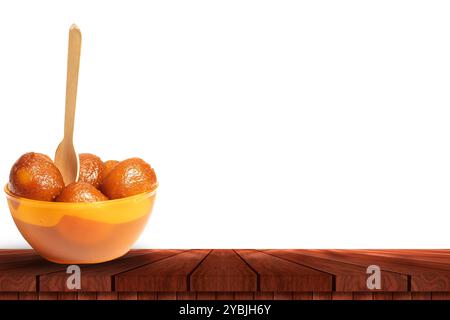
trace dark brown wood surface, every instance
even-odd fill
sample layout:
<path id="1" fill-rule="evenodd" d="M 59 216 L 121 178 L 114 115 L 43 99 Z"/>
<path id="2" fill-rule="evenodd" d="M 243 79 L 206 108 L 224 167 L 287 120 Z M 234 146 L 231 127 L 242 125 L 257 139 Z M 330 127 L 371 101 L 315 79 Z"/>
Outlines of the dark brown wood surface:
<path id="1" fill-rule="evenodd" d="M 152 291 L 163 292 L 189 291 L 189 278 L 191 273 L 195 270 L 212 250 L 191 250 L 178 254 L 172 257 L 126 272 L 115 275 L 116 291 L 135 292 Z"/>
<path id="2" fill-rule="evenodd" d="M 255 250 L 238 250 L 237 252 L 242 258 L 259 276 L 259 291 L 273 291 L 282 292 L 305 291 L 331 291 L 333 280 L 331 274 L 296 264 L 286 260 Z"/>
<path id="3" fill-rule="evenodd" d="M 349 250 L 297 250 L 297 252 L 316 257 L 320 257 L 334 261 L 344 262 L 366 267 L 369 265 L 379 265 L 381 269 L 396 273 L 408 275 L 410 279 L 409 287 L 411 288 L 411 291 L 435 291 L 446 292 L 450 291 L 450 269 L 446 269 L 450 263 L 450 257 L 447 263 L 436 263 L 430 260 L 418 259 L 413 258 L 417 253 L 411 254 L 408 259 L 402 254 L 398 256 L 392 255 L 387 255 L 382 252 L 378 253 L 372 251 L 369 253 L 364 250 L 359 251 Z"/>
<path id="4" fill-rule="evenodd" d="M 41 258 L 32 250 L 1 249 L 0 254 L 0 299 L 25 300 L 117 300 L 272 300 L 276 299 L 291 300 L 430 300 L 450 300 L 450 250 L 437 249 L 429 250 L 257 250 L 250 249 L 242 250 L 134 250 L 122 257 L 110 262 L 92 265 L 81 265 L 81 290 L 69 290 L 66 285 L 68 275 L 66 271 L 68 266 L 49 262 Z M 381 290 L 371 290 L 366 287 L 368 265 L 378 265 L 381 270 Z"/>
<path id="5" fill-rule="evenodd" d="M 82 266 L 81 291 L 98 292 L 106 291 L 108 292 L 115 291 L 113 277 L 117 274 L 150 264 L 157 261 L 164 259 L 182 252 L 181 250 L 149 250 L 146 252 L 131 252 L 126 256 L 111 262 Z M 63 271 L 50 273 L 40 276 L 40 291 L 54 291 L 58 292 L 71 291 L 66 287 L 66 282 L 68 275 L 65 270 Z"/>
<path id="6" fill-rule="evenodd" d="M 266 253 L 282 258 L 295 263 L 326 272 L 333 275 L 335 282 L 335 286 L 334 290 L 339 292 L 358 291 L 367 291 L 366 281 L 368 277 L 365 267 L 358 265 L 336 261 L 326 259 L 303 254 L 294 250 L 267 250 Z M 380 291 L 407 291 L 408 287 L 408 276 L 405 274 L 396 273 L 384 270 L 382 270 L 381 287 Z"/>
<path id="7" fill-rule="evenodd" d="M 233 250 L 213 250 L 196 270 L 190 275 L 190 290 L 194 291 L 219 292 L 243 292 L 253 292 L 257 290 L 257 273 L 248 267 L 248 266 Z"/>

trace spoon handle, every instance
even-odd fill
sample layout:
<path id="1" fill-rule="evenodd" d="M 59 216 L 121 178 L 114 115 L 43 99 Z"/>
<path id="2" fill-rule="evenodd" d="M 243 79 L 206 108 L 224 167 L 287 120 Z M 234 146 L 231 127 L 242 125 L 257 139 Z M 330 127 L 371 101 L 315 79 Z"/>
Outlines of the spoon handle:
<path id="1" fill-rule="evenodd" d="M 65 141 L 72 141 L 73 137 L 75 113 L 77 90 L 80 59 L 81 43 L 81 33 L 78 27 L 74 24 L 70 27 L 69 34 L 68 56 L 67 67 L 66 97 L 65 108 L 65 114 L 64 137 Z"/>

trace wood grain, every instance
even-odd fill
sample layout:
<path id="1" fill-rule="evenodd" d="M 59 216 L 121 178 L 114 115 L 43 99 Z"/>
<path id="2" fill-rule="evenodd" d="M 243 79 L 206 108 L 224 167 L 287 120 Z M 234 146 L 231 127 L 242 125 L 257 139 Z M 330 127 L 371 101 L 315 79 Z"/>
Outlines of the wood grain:
<path id="1" fill-rule="evenodd" d="M 332 293 L 330 292 L 313 292 L 313 300 L 332 300 Z"/>
<path id="2" fill-rule="evenodd" d="M 275 292 L 298 291 L 331 291 L 332 287 L 332 275 L 296 264 L 265 253 L 254 250 L 237 250 L 237 252 L 247 263 L 250 267 L 258 273 L 259 279 L 259 291 L 271 291 Z"/>
<path id="3" fill-rule="evenodd" d="M 78 298 L 78 296 L 76 292 L 60 292 L 58 293 L 57 294 L 58 300 L 77 300 Z"/>
<path id="4" fill-rule="evenodd" d="M 116 290 L 113 286 L 114 282 L 113 280 L 115 275 L 120 273 L 153 263 L 182 252 L 181 250 L 149 250 L 146 252 L 141 252 L 138 254 L 126 256 L 117 260 L 105 263 L 92 265 L 87 265 L 81 266 L 81 289 L 75 291 L 88 292 L 106 292 Z M 70 291 L 74 291 L 67 288 L 66 282 L 69 275 L 65 271 L 56 272 L 45 274 L 40 277 L 40 291 L 54 291 L 59 292 Z"/>
<path id="5" fill-rule="evenodd" d="M 135 292 L 119 292 L 118 295 L 118 300 L 138 300 L 138 294 Z"/>
<path id="6" fill-rule="evenodd" d="M 335 286 L 334 290 L 342 292 L 365 291 L 369 290 L 366 283 L 368 276 L 366 267 L 326 259 L 303 254 L 294 250 L 266 250 L 264 252 L 292 262 L 324 272 L 333 275 L 335 282 Z M 382 270 L 381 287 L 380 291 L 406 291 L 408 287 L 408 276 L 405 274 L 401 274 Z"/>
<path id="7" fill-rule="evenodd" d="M 234 300 L 254 300 L 254 293 L 252 292 L 235 292 L 234 295 Z"/>
<path id="8" fill-rule="evenodd" d="M 157 300 L 157 293 L 155 292 L 139 292 L 138 295 L 138 300 Z"/>
<path id="9" fill-rule="evenodd" d="M 216 292 L 216 300 L 234 300 L 235 298 L 235 296 L 233 292 Z"/>
<path id="10" fill-rule="evenodd" d="M 78 292 L 77 295 L 77 299 L 80 300 L 97 300 L 97 294 L 92 292 Z"/>
<path id="11" fill-rule="evenodd" d="M 393 292 L 392 297 L 393 300 L 410 300 L 412 299 L 411 292 Z"/>
<path id="12" fill-rule="evenodd" d="M 272 292 L 255 292 L 255 297 L 254 295 L 255 300 L 273 300 L 274 298 L 274 293 Z"/>
<path id="13" fill-rule="evenodd" d="M 196 300 L 197 298 L 197 296 L 195 292 L 177 292 L 176 295 L 176 299 L 179 300 Z"/>
<path id="14" fill-rule="evenodd" d="M 115 276 L 116 291 L 134 291 L 138 292 L 147 291 L 166 292 L 189 291 L 188 280 L 190 275 L 201 262 L 208 254 L 211 250 L 190 250 L 157 262 L 122 273 Z"/>
<path id="15" fill-rule="evenodd" d="M 353 293 L 353 300 L 373 300 L 373 293 L 369 292 L 357 292 Z"/>
<path id="16" fill-rule="evenodd" d="M 256 291 L 257 287 L 257 274 L 249 268 L 247 264 L 232 250 L 213 250 L 200 265 L 190 276 L 190 290 L 195 291 L 212 291 L 221 292 L 244 291 Z"/>
<path id="17" fill-rule="evenodd" d="M 277 299 L 294 300 L 350 300 L 450 300 L 450 270 L 446 270 L 450 257 L 450 250 L 439 249 L 425 250 L 276 250 L 272 249 L 266 250 L 134 250 L 117 260 L 101 264 L 80 266 L 82 271 L 82 289 L 78 291 L 67 291 L 65 284 L 67 279 L 66 266 L 45 261 L 30 250 L 9 250 L 0 250 L 0 299 L 27 300 L 74 300 L 78 299 L 111 300 L 123 299 L 128 300 L 272 300 Z M 367 278 L 366 267 L 372 264 L 380 265 L 382 273 L 382 291 L 368 291 L 364 287 Z"/>
<path id="18" fill-rule="evenodd" d="M 116 292 L 97 292 L 97 300 L 117 300 L 118 298 L 118 293 Z"/>
<path id="19" fill-rule="evenodd" d="M 273 293 L 273 299 L 276 300 L 292 300 L 293 298 L 293 293 L 291 292 L 283 292 L 277 291 Z"/>
<path id="20" fill-rule="evenodd" d="M 0 292 L 0 300 L 18 300 L 19 298 L 18 292 Z"/>
<path id="21" fill-rule="evenodd" d="M 373 300 L 393 300 L 393 293 L 391 292 L 374 292 L 373 295 Z"/>
<path id="22" fill-rule="evenodd" d="M 177 299 L 177 295 L 176 292 L 158 292 L 157 295 L 157 300 L 175 300 Z"/>
<path id="23" fill-rule="evenodd" d="M 36 292 L 19 292 L 19 300 L 38 300 L 38 293 Z"/>
<path id="24" fill-rule="evenodd" d="M 58 293 L 40 292 L 38 294 L 38 300 L 58 300 Z"/>
<path id="25" fill-rule="evenodd" d="M 349 292 L 332 292 L 332 300 L 353 300 L 353 293 Z"/>
<path id="26" fill-rule="evenodd" d="M 410 286 L 412 291 L 450 291 L 450 271 L 445 271 L 441 269 L 429 267 L 425 267 L 422 263 L 407 263 L 393 257 L 387 257 L 382 255 L 366 254 L 361 251 L 337 250 L 296 250 L 297 252 L 316 257 L 320 257 L 332 260 L 358 265 L 365 267 L 372 265 L 378 265 L 383 270 L 407 275 L 411 278 L 411 282 Z"/>
<path id="27" fill-rule="evenodd" d="M 41 258 L 34 260 L 22 261 L 14 268 L 0 271 L 0 291 L 11 291 L 32 292 L 36 291 L 38 277 L 43 274 L 65 270 L 67 266 L 49 262 Z"/>

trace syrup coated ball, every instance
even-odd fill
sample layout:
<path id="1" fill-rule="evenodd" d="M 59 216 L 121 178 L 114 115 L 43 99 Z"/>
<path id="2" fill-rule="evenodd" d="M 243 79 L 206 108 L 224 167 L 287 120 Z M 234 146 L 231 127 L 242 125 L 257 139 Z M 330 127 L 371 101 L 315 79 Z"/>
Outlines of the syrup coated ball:
<path id="1" fill-rule="evenodd" d="M 51 159 L 47 155 L 31 152 L 23 155 L 16 161 L 11 170 L 10 173 L 8 188 L 15 195 L 34 200 L 53 201 L 60 193 L 64 187 L 64 183 L 62 175 Z"/>
<path id="2" fill-rule="evenodd" d="M 56 199 L 57 202 L 90 202 L 105 201 L 109 199 L 92 185 L 88 183 L 84 182 L 74 182 L 65 187 L 60 194 Z"/>
<path id="3" fill-rule="evenodd" d="M 92 185 L 96 188 L 98 188 L 102 182 L 104 177 L 105 166 L 102 160 L 98 156 L 91 154 L 87 153 L 83 153 L 79 155 L 80 163 L 80 168 L 79 177 L 78 181 L 88 183 Z"/>
<path id="4" fill-rule="evenodd" d="M 109 160 L 105 162 L 104 163 L 105 170 L 104 173 L 104 178 L 106 178 L 109 174 L 115 167 L 119 162 L 120 161 L 114 160 Z"/>
<path id="5" fill-rule="evenodd" d="M 139 158 L 130 158 L 117 164 L 104 180 L 101 189 L 104 194 L 111 199 L 115 199 L 127 197 L 150 191 L 154 188 L 157 182 L 156 174 L 149 164 Z"/>

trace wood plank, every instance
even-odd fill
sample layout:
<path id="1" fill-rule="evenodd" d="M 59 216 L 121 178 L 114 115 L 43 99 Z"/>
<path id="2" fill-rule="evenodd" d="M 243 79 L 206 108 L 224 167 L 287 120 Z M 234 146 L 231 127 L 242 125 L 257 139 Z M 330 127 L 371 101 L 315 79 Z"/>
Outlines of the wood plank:
<path id="1" fill-rule="evenodd" d="M 234 295 L 234 300 L 254 300 L 254 293 L 252 292 L 235 292 Z"/>
<path id="2" fill-rule="evenodd" d="M 373 295 L 373 300 L 393 300 L 393 293 L 391 292 L 374 292 Z"/>
<path id="3" fill-rule="evenodd" d="M 38 293 L 36 292 L 19 292 L 19 300 L 38 300 Z"/>
<path id="4" fill-rule="evenodd" d="M 6 249 L 0 249 L 0 255 L 10 254 L 13 253 L 13 254 L 18 252 L 27 251 L 32 251 L 32 249 L 8 249 L 4 248 Z"/>
<path id="5" fill-rule="evenodd" d="M 45 260 L 38 256 L 33 251 L 26 251 L 23 255 L 18 252 L 14 254 L 16 260 L 11 259 L 7 260 L 10 261 L 2 266 L 4 269 L 0 271 L 0 291 L 13 292 L 19 291 L 22 292 L 35 292 L 37 287 L 36 280 L 48 273 L 56 273 L 63 274 L 67 277 L 66 271 L 67 265 L 53 263 Z M 124 258 L 131 257 L 145 253 L 141 250 L 136 250 L 125 255 Z M 64 289 L 66 289 L 65 280 L 64 281 Z M 45 285 L 43 289 L 42 291 L 45 291 Z M 64 291 L 62 290 L 54 290 L 57 291 Z"/>
<path id="6" fill-rule="evenodd" d="M 332 293 L 330 292 L 313 292 L 313 300 L 332 300 Z"/>
<path id="7" fill-rule="evenodd" d="M 431 300 L 431 293 L 429 292 L 412 292 L 411 294 L 412 300 Z"/>
<path id="8" fill-rule="evenodd" d="M 234 293 L 232 292 L 216 292 L 216 300 L 234 300 Z"/>
<path id="9" fill-rule="evenodd" d="M 283 292 L 277 291 L 273 293 L 273 299 L 276 300 L 292 300 L 293 298 L 293 293 L 291 292 Z"/>
<path id="10" fill-rule="evenodd" d="M 313 298 L 313 293 L 311 292 L 293 292 L 292 299 L 295 300 L 312 300 Z"/>
<path id="11" fill-rule="evenodd" d="M 208 254 L 211 250 L 190 250 L 157 262 L 122 273 L 115 276 L 116 290 L 121 291 L 143 292 L 144 291 L 167 292 L 188 291 L 189 287 L 189 276 Z"/>
<path id="12" fill-rule="evenodd" d="M 81 271 L 81 289 L 74 291 L 87 292 L 107 292 L 115 290 L 113 280 L 115 275 L 139 267 L 155 262 L 182 252 L 181 250 L 147 250 L 129 253 L 130 254 L 119 259 L 104 263 L 89 265 L 80 265 Z M 68 289 L 66 283 L 69 276 L 64 269 L 64 271 L 50 273 L 40 276 L 40 290 L 52 292 L 69 292 L 74 290 Z"/>
<path id="13" fill-rule="evenodd" d="M 118 298 L 118 293 L 116 292 L 98 292 L 97 295 L 97 300 L 117 300 Z"/>
<path id="14" fill-rule="evenodd" d="M 216 293 L 214 292 L 197 292 L 197 300 L 216 300 Z"/>
<path id="15" fill-rule="evenodd" d="M 34 252 L 34 250 L 32 249 L 9 249 L 3 248 L 5 249 L 0 249 L 0 255 L 11 254 L 21 253 Z"/>
<path id="16" fill-rule="evenodd" d="M 37 287 L 36 281 L 40 275 L 52 272 L 66 270 L 67 265 L 57 264 L 49 262 L 39 257 L 34 260 L 25 261 L 17 266 L 17 268 L 9 269 L 0 271 L 0 291 L 29 292 L 35 292 Z"/>
<path id="17" fill-rule="evenodd" d="M 393 292 L 393 300 L 410 300 L 412 299 L 411 294 L 411 292 Z"/>
<path id="18" fill-rule="evenodd" d="M 176 292 L 158 292 L 157 295 L 157 300 L 176 300 L 177 298 Z"/>
<path id="19" fill-rule="evenodd" d="M 450 292 L 432 292 L 432 300 L 450 300 Z"/>
<path id="20" fill-rule="evenodd" d="M 412 253 L 399 251 L 373 250 L 363 250 L 356 252 L 372 256 L 379 257 L 392 258 L 393 262 L 410 265 L 411 264 L 422 267 L 435 269 L 439 269 L 445 271 L 450 271 L 450 256 L 442 254 L 438 255 L 433 254 L 429 254 L 422 252 L 418 252 Z M 349 252 L 346 250 L 336 250 L 336 252 Z"/>
<path id="21" fill-rule="evenodd" d="M 145 297 L 156 299 L 261 299 L 347 299 L 352 290 L 354 299 L 428 299 L 448 299 L 450 295 L 450 251 L 441 249 L 431 250 L 368 250 L 265 250 L 264 252 L 255 250 L 218 250 L 194 250 L 182 252 L 178 251 L 172 255 L 141 264 L 144 258 L 159 250 L 136 250 L 117 260 L 103 264 L 81 266 L 82 270 L 82 291 L 76 297 L 80 298 L 99 299 L 101 294 L 110 295 L 115 299 L 122 298 L 141 299 Z M 42 259 L 31 250 L 24 252 L 20 250 L 8 251 L 0 251 L 0 299 L 11 297 L 18 299 L 54 299 L 75 297 L 73 291 L 66 291 L 66 265 L 53 264 Z M 382 270 L 382 291 L 374 292 L 364 292 L 362 285 L 367 280 L 366 267 L 371 264 L 379 265 Z M 53 286 L 52 281 L 64 275 L 63 281 L 59 279 L 61 287 L 46 291 Z M 313 289 L 311 285 L 305 287 L 304 281 L 318 284 L 322 287 Z M 83 277 L 87 275 L 90 279 L 86 282 L 88 290 L 84 291 Z M 131 274 L 131 289 L 128 285 L 128 274 Z M 141 286 L 141 290 L 133 290 L 132 286 Z M 43 292 L 35 292 L 39 285 Z M 405 292 L 409 288 L 413 289 L 413 293 Z M 313 282 L 310 277 L 318 277 Z M 168 253 L 167 249 L 158 252 Z M 110 290 L 118 289 L 119 293 Z M 338 291 L 331 293 L 332 288 Z"/>
<path id="22" fill-rule="evenodd" d="M 77 299 L 80 300 L 97 300 L 97 296 L 96 293 L 92 292 L 78 292 L 77 295 Z"/>
<path id="23" fill-rule="evenodd" d="M 0 271 L 0 291 L 35 292 L 38 287 L 37 280 L 43 275 L 54 272 L 65 272 L 68 265 L 58 264 L 46 260 L 36 255 L 36 259 L 23 261 L 19 259 L 16 263 L 14 268 Z M 136 250 L 127 254 L 122 257 L 129 257 L 139 255 L 142 250 Z M 27 250 L 27 254 L 35 253 Z"/>
<path id="24" fill-rule="evenodd" d="M 213 250 L 191 275 L 190 278 L 190 290 L 195 291 L 210 291 L 221 292 L 244 291 L 257 291 L 257 276 L 255 272 L 249 268 L 245 262 L 232 250 Z"/>
<path id="25" fill-rule="evenodd" d="M 274 293 L 272 292 L 255 292 L 254 296 L 255 300 L 273 300 L 274 298 Z"/>
<path id="26" fill-rule="evenodd" d="M 177 300 L 196 300 L 197 298 L 196 292 L 177 292 L 176 295 Z"/>
<path id="27" fill-rule="evenodd" d="M 332 300 L 353 300 L 353 293 L 349 292 L 332 292 Z"/>
<path id="28" fill-rule="evenodd" d="M 0 292 L 0 300 L 18 300 L 19 298 L 19 296 L 17 292 Z"/>
<path id="29" fill-rule="evenodd" d="M 11 253 L 0 255 L 0 270 L 6 270 L 19 267 L 25 263 L 25 264 L 31 260 L 36 260 L 41 259 L 39 255 L 37 255 L 34 251 L 28 250 L 24 250 L 24 252 L 18 251 Z"/>
<path id="30" fill-rule="evenodd" d="M 295 263 L 321 271 L 328 273 L 333 275 L 335 280 L 335 291 L 344 292 L 366 291 L 368 290 L 366 282 L 368 277 L 365 267 L 317 257 L 306 255 L 294 250 L 264 250 L 264 252 Z M 406 291 L 408 287 L 408 275 L 391 272 L 383 270 L 381 282 L 381 288 L 377 291 Z"/>
<path id="31" fill-rule="evenodd" d="M 119 292 L 118 295 L 118 300 L 138 300 L 138 294 L 135 292 Z"/>
<path id="32" fill-rule="evenodd" d="M 373 300 L 373 293 L 369 292 L 357 292 L 353 293 L 353 300 Z"/>
<path id="33" fill-rule="evenodd" d="M 58 295 L 57 293 L 39 292 L 38 295 L 38 300 L 58 300 Z"/>
<path id="34" fill-rule="evenodd" d="M 257 272 L 259 277 L 259 287 L 258 291 L 284 292 L 289 291 L 331 291 L 332 287 L 332 276 L 328 274 L 284 260 L 280 258 L 255 250 L 237 250 L 237 252 L 251 268 Z"/>
<path id="35" fill-rule="evenodd" d="M 61 293 L 57 293 L 58 300 L 78 300 L 78 296 L 76 292 L 59 292 Z"/>
<path id="36" fill-rule="evenodd" d="M 39 263 L 43 263 L 41 262 L 52 264 L 38 255 L 34 250 L 14 250 L 14 251 L 0 256 L 0 270 L 5 270 L 16 269 L 25 267 L 25 268 L 29 267 L 31 262 L 35 261 Z M 142 254 L 145 250 L 140 249 L 138 250 L 134 250 L 130 251 L 122 257 L 130 257 L 136 255 Z"/>
<path id="37" fill-rule="evenodd" d="M 447 260 L 450 256 L 450 250 L 446 250 L 438 251 L 434 250 L 414 249 L 366 249 L 362 250 L 357 250 L 363 253 L 386 254 L 392 255 L 393 256 L 397 256 L 409 258 L 424 257 L 428 257 L 432 261 L 434 260 L 448 262 Z"/>
<path id="38" fill-rule="evenodd" d="M 138 300 L 157 300 L 157 293 L 155 292 L 138 292 Z"/>
<path id="39" fill-rule="evenodd" d="M 397 273 L 410 275 L 411 279 L 411 284 L 410 286 L 412 291 L 426 292 L 435 291 L 450 291 L 450 271 L 445 271 L 426 267 L 412 263 L 410 264 L 398 262 L 395 258 L 374 255 L 370 255 L 358 252 L 358 250 L 294 250 L 300 253 L 317 257 L 327 258 L 327 259 L 349 263 L 366 267 L 370 265 L 378 265 L 381 269 Z"/>

